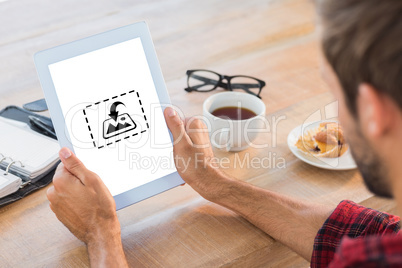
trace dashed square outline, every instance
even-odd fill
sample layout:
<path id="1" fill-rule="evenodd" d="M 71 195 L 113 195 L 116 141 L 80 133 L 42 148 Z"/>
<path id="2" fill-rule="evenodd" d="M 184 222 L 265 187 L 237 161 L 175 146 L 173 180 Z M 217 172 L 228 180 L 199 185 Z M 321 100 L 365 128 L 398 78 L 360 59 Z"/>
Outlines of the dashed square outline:
<path id="1" fill-rule="evenodd" d="M 94 147 L 100 149 L 105 148 L 105 145 L 104 145 L 97 147 L 92 132 L 87 115 L 85 110 L 93 106 L 99 105 L 100 103 L 115 99 L 119 97 L 120 96 L 121 97 L 135 92 L 139 102 L 140 106 L 147 128 L 148 130 L 149 128 L 149 124 L 143 108 L 142 102 L 140 98 L 139 92 L 134 91 L 136 90 L 131 90 L 129 91 L 103 100 L 95 102 L 94 104 L 87 105 L 83 110 L 84 117 L 87 124 L 91 139 L 93 143 Z M 139 133 L 143 133 L 147 131 L 146 130 L 142 130 L 142 131 L 135 133 L 124 138 L 125 139 L 138 135 Z M 107 143 L 106 146 L 109 146 L 115 143 L 119 143 L 122 139 L 120 139 L 113 142 Z"/>

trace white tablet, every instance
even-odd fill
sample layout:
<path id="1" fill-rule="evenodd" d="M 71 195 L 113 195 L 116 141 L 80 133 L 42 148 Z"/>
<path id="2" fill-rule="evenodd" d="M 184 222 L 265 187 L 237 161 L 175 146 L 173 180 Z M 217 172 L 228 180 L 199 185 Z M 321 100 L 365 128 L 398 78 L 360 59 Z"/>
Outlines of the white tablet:
<path id="1" fill-rule="evenodd" d="M 174 164 L 172 138 L 163 116 L 163 111 L 170 101 L 148 28 L 145 22 L 141 22 L 36 53 L 35 63 L 41 84 L 60 145 L 70 148 L 88 168 L 99 175 L 114 197 L 118 209 L 135 203 L 184 183 L 178 174 Z"/>

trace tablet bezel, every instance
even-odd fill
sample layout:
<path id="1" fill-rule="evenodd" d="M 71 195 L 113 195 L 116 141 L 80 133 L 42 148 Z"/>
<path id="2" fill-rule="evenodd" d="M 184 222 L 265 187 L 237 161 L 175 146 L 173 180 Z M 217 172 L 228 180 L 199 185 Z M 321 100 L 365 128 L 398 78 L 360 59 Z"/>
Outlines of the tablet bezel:
<path id="1" fill-rule="evenodd" d="M 144 21 L 112 30 L 39 52 L 34 55 L 34 60 L 38 75 L 55 129 L 59 141 L 60 147 L 67 147 L 73 151 L 74 150 L 67 131 L 65 121 L 49 69 L 49 65 L 58 62 L 90 52 L 140 37 L 142 44 L 145 53 L 159 100 L 163 107 L 163 111 L 171 103 L 163 77 L 152 40 L 147 24 Z M 184 183 L 177 171 L 170 174 L 135 188 L 114 196 L 117 210 L 133 204 L 168 190 Z M 172 136 L 169 130 L 170 137 L 173 144 Z"/>

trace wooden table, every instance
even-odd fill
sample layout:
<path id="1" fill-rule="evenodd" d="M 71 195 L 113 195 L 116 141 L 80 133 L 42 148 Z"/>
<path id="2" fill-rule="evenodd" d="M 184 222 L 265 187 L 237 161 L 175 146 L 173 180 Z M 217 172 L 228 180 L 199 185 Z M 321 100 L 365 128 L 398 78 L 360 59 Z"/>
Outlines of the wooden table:
<path id="1" fill-rule="evenodd" d="M 195 68 L 211 69 L 224 74 L 248 74 L 265 80 L 267 84 L 261 95 L 267 107 L 267 119 L 287 117 L 278 123 L 276 137 L 268 133 L 259 135 L 258 142 L 268 141 L 270 147 L 263 149 L 249 149 L 239 153 L 237 157 L 251 156 L 265 157 L 270 153 L 285 160 L 286 168 L 275 167 L 263 169 L 232 167 L 225 171 L 240 179 L 261 187 L 303 199 L 335 205 L 345 198 L 377 209 L 395 213 L 394 202 L 376 198 L 366 190 L 357 171 L 334 172 L 309 166 L 293 156 L 286 145 L 286 137 L 290 130 L 300 124 L 310 115 L 334 100 L 320 77 L 318 59 L 319 44 L 315 26 L 314 8 L 310 0 L 207 0 L 201 1 L 179 0 L 116 0 L 112 1 L 100 0 L 79 1 L 75 0 L 10 0 L 0 2 L 0 109 L 11 104 L 19 105 L 43 97 L 32 59 L 34 52 L 145 19 L 149 25 L 172 101 L 188 116 L 202 113 L 202 101 L 211 94 L 185 93 L 185 70 Z M 234 213 L 203 199 L 187 185 L 169 191 L 118 212 L 121 224 L 124 247 L 130 266 L 137 267 L 308 267 L 308 262 Z M 86 249 L 56 218 L 49 208 L 45 188 L 15 203 L 0 209 L 0 267 L 80 267 L 89 265 Z M 216 151 L 216 156 L 234 158 L 235 154 Z"/>

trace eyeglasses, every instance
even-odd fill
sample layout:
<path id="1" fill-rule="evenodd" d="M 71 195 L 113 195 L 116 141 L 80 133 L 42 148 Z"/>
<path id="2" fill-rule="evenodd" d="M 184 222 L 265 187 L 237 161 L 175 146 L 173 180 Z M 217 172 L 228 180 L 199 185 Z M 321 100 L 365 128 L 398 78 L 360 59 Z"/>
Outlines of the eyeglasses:
<path id="1" fill-rule="evenodd" d="M 187 76 L 187 83 L 188 87 L 184 89 L 188 92 L 196 91 L 199 92 L 209 92 L 216 89 L 220 87 L 230 91 L 236 90 L 240 89 L 245 91 L 260 98 L 260 94 L 263 87 L 267 84 L 263 81 L 253 77 L 240 75 L 230 76 L 222 75 L 212 71 L 199 69 L 201 70 L 189 70 L 186 72 Z M 225 79 L 227 83 L 223 82 Z"/>

